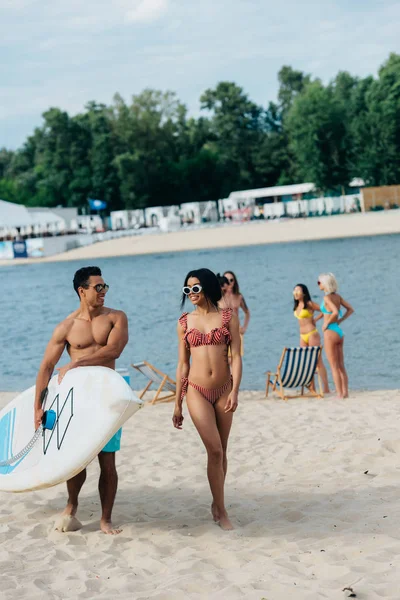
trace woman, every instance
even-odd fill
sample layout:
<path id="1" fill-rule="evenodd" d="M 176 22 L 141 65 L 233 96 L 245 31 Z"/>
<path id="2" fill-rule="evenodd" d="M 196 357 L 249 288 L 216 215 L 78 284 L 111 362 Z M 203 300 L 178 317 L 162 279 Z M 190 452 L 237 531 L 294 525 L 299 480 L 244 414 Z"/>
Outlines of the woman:
<path id="1" fill-rule="evenodd" d="M 220 275 L 218 272 L 217 277 L 217 278 L 219 282 L 221 290 L 222 296 L 221 300 L 219 301 L 219 305 L 222 309 L 223 308 L 225 307 L 224 300 L 224 296 L 227 291 L 229 287 L 229 282 L 227 278 L 223 275 Z"/>
<path id="2" fill-rule="evenodd" d="M 176 375 L 176 401 L 172 424 L 178 429 L 182 429 L 183 418 L 182 411 L 183 398 L 186 394 L 187 404 L 191 418 L 205 446 L 208 457 L 207 473 L 213 499 L 211 510 L 214 520 L 225 530 L 234 529 L 225 508 L 224 497 L 224 485 L 227 469 L 227 445 L 233 416 L 238 404 L 238 393 L 242 372 L 242 363 L 240 355 L 240 341 L 238 317 L 229 309 L 220 309 L 217 304 L 221 298 L 220 284 L 214 273 L 207 269 L 199 269 L 188 272 L 183 287 L 182 308 L 187 297 L 196 309 L 190 313 L 183 313 L 178 322 L 179 357 Z M 228 347 L 232 350 L 232 375 L 229 367 L 227 355 Z"/>
<path id="3" fill-rule="evenodd" d="M 243 296 L 240 292 L 239 284 L 235 275 L 232 271 L 226 271 L 224 274 L 228 281 L 229 285 L 224 295 L 224 303 L 227 308 L 231 308 L 236 315 L 239 316 L 239 308 L 244 312 L 244 324 L 239 329 L 241 337 L 241 356 L 244 356 L 244 350 L 243 337 L 247 330 L 250 319 L 250 312 Z"/>
<path id="4" fill-rule="evenodd" d="M 331 273 L 319 275 L 318 282 L 319 288 L 325 292 L 325 296 L 321 304 L 320 309 L 323 314 L 324 322 L 323 326 L 325 351 L 330 365 L 337 395 L 340 398 L 348 398 L 348 378 L 344 363 L 344 334 L 340 326 L 354 311 L 350 304 L 343 299 L 337 292 L 338 286 L 335 276 Z M 345 308 L 346 312 L 342 316 L 341 305 Z"/>
<path id="5" fill-rule="evenodd" d="M 294 302 L 294 316 L 299 320 L 300 334 L 300 347 L 315 346 L 321 346 L 321 339 L 318 331 L 316 327 L 316 322 L 320 317 L 314 318 L 314 311 L 319 311 L 320 309 L 318 305 L 312 302 L 309 291 L 306 285 L 302 284 L 297 284 L 293 290 Z M 318 370 L 322 380 L 323 390 L 324 394 L 330 393 L 326 368 L 323 362 L 321 354 L 318 364 Z"/>

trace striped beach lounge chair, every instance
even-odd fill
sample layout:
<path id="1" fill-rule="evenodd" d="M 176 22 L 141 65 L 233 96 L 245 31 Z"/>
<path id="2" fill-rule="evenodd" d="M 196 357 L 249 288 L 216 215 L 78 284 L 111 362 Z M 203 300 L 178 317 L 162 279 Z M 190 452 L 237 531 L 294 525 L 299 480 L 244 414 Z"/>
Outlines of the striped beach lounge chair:
<path id="1" fill-rule="evenodd" d="M 268 396 L 270 384 L 272 387 L 272 392 L 277 391 L 281 398 L 285 400 L 292 398 L 312 396 L 322 398 L 323 394 L 320 377 L 317 371 L 318 360 L 322 351 L 322 347 L 317 346 L 284 348 L 276 372 L 267 372 L 266 391 L 266 396 Z M 295 389 L 301 387 L 301 393 L 289 396 L 285 395 L 285 389 Z M 314 384 L 314 377 L 317 373 L 318 385 L 319 391 L 316 390 Z M 307 393 L 304 392 L 307 388 Z"/>
<path id="2" fill-rule="evenodd" d="M 143 391 L 139 395 L 140 400 L 154 383 L 158 387 L 153 398 L 149 403 L 154 404 L 157 402 L 167 402 L 175 400 L 176 390 L 176 385 L 175 381 L 147 361 L 143 361 L 139 363 L 130 365 L 144 375 L 149 381 Z"/>

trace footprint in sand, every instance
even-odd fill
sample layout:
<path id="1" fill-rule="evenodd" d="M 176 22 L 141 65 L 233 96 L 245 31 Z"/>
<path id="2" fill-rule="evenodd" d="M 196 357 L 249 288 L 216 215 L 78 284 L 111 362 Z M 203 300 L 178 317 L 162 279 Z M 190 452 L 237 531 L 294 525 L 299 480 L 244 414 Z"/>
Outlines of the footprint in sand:
<path id="1" fill-rule="evenodd" d="M 282 515 L 283 518 L 290 522 L 295 522 L 299 521 L 305 517 L 305 514 L 299 511 L 285 511 Z"/>

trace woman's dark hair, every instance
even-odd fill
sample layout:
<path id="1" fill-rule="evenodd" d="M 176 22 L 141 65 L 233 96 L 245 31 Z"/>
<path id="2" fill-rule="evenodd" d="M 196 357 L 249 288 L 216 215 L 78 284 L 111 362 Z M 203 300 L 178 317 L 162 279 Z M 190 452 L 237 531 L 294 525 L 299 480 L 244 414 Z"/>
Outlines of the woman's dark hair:
<path id="1" fill-rule="evenodd" d="M 73 285 L 74 289 L 79 296 L 78 288 L 81 287 L 87 288 L 89 279 L 92 276 L 101 276 L 102 274 L 100 268 L 96 266 L 90 266 L 88 267 L 84 267 L 80 269 L 75 273 L 73 281 Z"/>
<path id="2" fill-rule="evenodd" d="M 219 282 L 221 288 L 225 285 L 229 285 L 229 282 L 227 278 L 223 275 L 220 275 L 219 272 L 216 276 Z"/>
<path id="3" fill-rule="evenodd" d="M 295 288 L 300 287 L 301 288 L 303 292 L 303 296 L 304 308 L 307 308 L 309 302 L 311 302 L 311 297 L 308 289 L 306 285 L 304 284 L 298 283 L 300 284 L 296 284 Z M 295 299 L 294 300 L 294 311 L 296 311 L 299 304 L 299 300 Z"/>
<path id="4" fill-rule="evenodd" d="M 238 295 L 240 292 L 238 281 L 236 276 L 234 272 L 230 270 L 226 270 L 224 273 L 225 278 L 228 273 L 232 275 L 234 279 L 233 293 Z M 229 281 L 228 282 L 229 284 Z"/>
<path id="5" fill-rule="evenodd" d="M 210 270 L 206 268 L 202 268 L 200 269 L 192 270 L 185 276 L 184 286 L 186 286 L 190 278 L 194 277 L 199 280 L 204 294 L 207 301 L 216 308 L 218 308 L 218 302 L 222 297 L 221 288 L 216 275 Z M 181 309 L 184 306 L 187 296 L 182 293 Z"/>

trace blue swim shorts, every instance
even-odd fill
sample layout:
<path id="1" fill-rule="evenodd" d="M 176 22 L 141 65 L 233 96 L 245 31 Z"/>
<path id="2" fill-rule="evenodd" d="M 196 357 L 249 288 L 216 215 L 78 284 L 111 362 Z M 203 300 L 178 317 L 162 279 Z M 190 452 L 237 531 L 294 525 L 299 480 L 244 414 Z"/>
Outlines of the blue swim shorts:
<path id="1" fill-rule="evenodd" d="M 121 427 L 113 436 L 104 447 L 103 446 L 102 452 L 115 452 L 120 450 L 121 441 L 122 429 Z"/>

